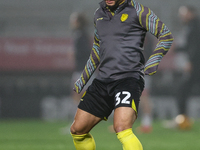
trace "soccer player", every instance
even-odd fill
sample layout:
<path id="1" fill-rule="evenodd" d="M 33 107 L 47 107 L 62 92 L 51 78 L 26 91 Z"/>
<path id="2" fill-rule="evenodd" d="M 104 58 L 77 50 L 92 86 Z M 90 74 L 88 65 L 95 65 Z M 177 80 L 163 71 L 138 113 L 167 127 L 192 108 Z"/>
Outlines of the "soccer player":
<path id="1" fill-rule="evenodd" d="M 71 133 L 76 150 L 95 150 L 95 142 L 93 137 L 90 133 L 91 129 L 102 120 L 106 120 L 114 109 L 113 126 L 119 140 L 122 144 L 124 150 L 143 150 L 141 143 L 132 131 L 132 126 L 137 117 L 139 101 L 144 87 L 144 74 L 148 75 L 152 75 L 156 73 L 160 61 L 170 48 L 173 41 L 172 34 L 163 22 L 148 8 L 140 4 L 134 0 L 104 0 L 100 2 L 100 6 L 96 11 L 94 17 L 94 25 L 95 29 L 94 34 L 94 42 L 91 54 L 79 79 L 75 83 L 75 91 L 79 94 L 94 72 L 98 67 L 98 74 L 81 98 L 74 120 L 71 126 Z M 145 65 L 143 53 L 142 54 L 145 35 L 147 31 L 158 37 L 158 42 L 155 49 Z"/>
<path id="2" fill-rule="evenodd" d="M 151 80 L 149 76 L 146 76 L 145 79 L 145 87 L 142 93 L 140 100 L 140 104 L 142 112 L 141 118 L 141 122 L 140 126 L 136 128 L 136 131 L 139 133 L 148 133 L 152 132 L 153 129 L 152 124 L 153 119 L 152 116 L 152 109 L 150 97 L 150 91 L 149 91 L 150 89 L 149 84 L 151 84 Z"/>
<path id="3" fill-rule="evenodd" d="M 200 46 L 200 41 L 199 43 L 200 37 L 200 21 L 195 8 L 191 6 L 181 6 L 179 9 L 179 16 L 184 26 L 182 33 L 186 33 L 185 35 L 180 38 L 183 38 L 184 44 L 176 44 L 177 46 L 177 51 L 180 51 L 185 53 L 188 57 L 189 61 L 185 64 L 184 68 L 184 72 L 189 75 L 181 84 L 179 87 L 176 97 L 178 101 L 178 105 L 179 111 L 180 114 L 188 116 L 187 109 L 187 103 L 189 99 L 192 94 L 192 88 L 197 84 L 199 85 L 200 80 L 199 75 L 200 77 L 200 71 L 199 66 L 200 60 L 199 62 L 200 54 L 199 48 Z"/>
<path id="4" fill-rule="evenodd" d="M 75 69 L 72 75 L 72 80 L 71 84 L 72 88 L 74 85 L 74 83 L 80 75 L 88 58 L 90 53 L 90 39 L 89 34 L 87 31 L 87 25 L 88 23 L 86 17 L 83 13 L 79 12 L 73 12 L 70 16 L 70 24 L 72 31 L 74 47 Z M 75 102 L 75 103 L 79 102 L 80 98 L 81 98 L 81 94 L 78 94 L 74 92 L 71 93 L 73 99 Z M 83 95 L 85 89 L 81 91 Z"/>
<path id="5" fill-rule="evenodd" d="M 135 131 L 139 133 L 148 133 L 152 132 L 153 129 L 152 124 L 153 120 L 152 113 L 152 107 L 150 98 L 151 88 L 150 90 L 152 83 L 152 78 L 149 76 L 145 76 L 145 87 L 140 98 L 140 107 L 141 119 L 140 117 L 141 122 L 140 126 L 136 128 L 136 130 Z M 144 48 L 145 50 L 143 54 L 144 54 L 145 60 L 149 60 L 148 59 L 151 55 L 151 54 L 154 49 L 155 38 L 153 37 L 152 39 L 152 34 L 151 36 L 148 32 L 146 35 L 144 46 Z"/>

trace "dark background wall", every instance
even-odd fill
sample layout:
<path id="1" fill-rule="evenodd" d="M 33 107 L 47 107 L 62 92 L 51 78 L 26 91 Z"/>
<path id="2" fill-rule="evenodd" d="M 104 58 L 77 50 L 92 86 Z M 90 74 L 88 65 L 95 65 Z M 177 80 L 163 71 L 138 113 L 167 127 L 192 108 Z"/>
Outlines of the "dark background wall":
<path id="1" fill-rule="evenodd" d="M 77 11 L 85 13 L 89 22 L 88 29 L 91 35 L 91 40 L 93 35 L 93 14 L 97 7 L 100 0 L 93 0 L 91 1 L 85 0 L 16 0 L 1 0 L 0 3 L 0 84 L 0 118 L 42 118 L 42 109 L 41 102 L 47 97 L 51 96 L 59 101 L 64 97 L 70 96 L 71 89 L 70 84 L 71 84 L 70 80 L 73 72 L 74 62 L 73 58 L 70 57 L 73 52 L 73 47 L 72 43 L 64 44 L 61 49 L 57 46 L 71 40 L 72 37 L 69 25 L 69 17 L 72 12 Z M 200 0 L 194 0 L 190 1 L 186 0 L 137 0 L 142 4 L 151 8 L 158 16 L 162 20 L 163 20 L 170 29 L 175 37 L 180 29 L 180 23 L 177 15 L 179 6 L 187 4 L 195 6 L 200 6 Z M 176 86 L 179 81 L 179 75 L 170 67 L 171 63 L 167 60 L 163 62 L 160 72 L 153 77 L 153 83 L 151 92 L 152 96 L 173 96 L 176 90 Z M 194 94 L 198 95 L 199 90 L 198 88 L 193 90 Z M 173 55 L 169 55 L 170 59 L 169 60 L 173 59 Z M 48 39 L 53 40 L 50 42 L 46 42 Z M 39 44 L 41 46 L 39 50 L 37 49 Z M 54 104 L 49 102 L 48 106 Z M 44 53 L 34 53 L 44 51 Z M 63 66 L 60 64 L 66 64 Z M 46 66 L 44 65 L 46 61 Z"/>

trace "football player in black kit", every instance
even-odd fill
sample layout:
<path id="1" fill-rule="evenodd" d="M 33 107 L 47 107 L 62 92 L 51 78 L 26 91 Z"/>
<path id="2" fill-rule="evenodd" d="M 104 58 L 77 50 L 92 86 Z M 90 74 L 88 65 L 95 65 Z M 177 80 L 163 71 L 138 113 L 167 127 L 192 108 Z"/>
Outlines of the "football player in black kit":
<path id="1" fill-rule="evenodd" d="M 144 6 L 133 0 L 103 0 L 94 15 L 94 42 L 90 56 L 80 77 L 75 83 L 75 91 L 79 94 L 97 68 L 98 70 L 96 77 L 81 98 L 74 120 L 71 127 L 71 133 L 76 150 L 95 150 L 95 141 L 91 134 L 89 133 L 92 128 L 102 120 L 106 120 L 114 109 L 113 126 L 119 140 L 122 144 L 124 150 L 143 150 L 142 145 L 132 131 L 132 126 L 137 117 L 139 101 L 144 87 L 144 75 L 152 75 L 156 73 L 159 64 L 163 56 L 165 55 L 172 45 L 173 39 L 171 32 L 166 26 L 149 8 Z M 158 42 L 152 54 L 145 64 L 145 60 L 142 51 L 146 32 L 149 32 L 158 38 Z"/>

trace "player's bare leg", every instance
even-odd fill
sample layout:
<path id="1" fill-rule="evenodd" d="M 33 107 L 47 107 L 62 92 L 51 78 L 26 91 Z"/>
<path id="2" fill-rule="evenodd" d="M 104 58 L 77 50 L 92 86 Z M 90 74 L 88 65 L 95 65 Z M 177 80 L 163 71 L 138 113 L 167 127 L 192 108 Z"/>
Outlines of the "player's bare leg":
<path id="1" fill-rule="evenodd" d="M 133 109 L 129 107 L 119 107 L 115 109 L 114 114 L 114 129 L 116 133 L 120 132 L 127 129 L 132 128 L 132 126 L 136 119 L 136 114 L 134 110 L 135 109 Z"/>
<path id="2" fill-rule="evenodd" d="M 78 108 L 75 116 L 74 121 L 72 124 L 71 129 L 71 133 L 73 134 L 77 134 L 77 135 L 89 133 L 90 130 L 98 123 L 102 120 L 102 119 L 91 114 Z"/>
<path id="3" fill-rule="evenodd" d="M 114 129 L 117 134 L 118 139 L 119 139 L 123 146 L 123 150 L 143 150 L 142 146 L 140 142 L 137 138 L 133 133 L 132 130 L 132 126 L 136 119 L 137 118 L 135 110 L 129 107 L 119 107 L 118 109 L 117 107 L 114 113 Z"/>
<path id="4" fill-rule="evenodd" d="M 73 121 L 70 131 L 71 129 L 71 134 L 73 138 L 74 144 L 77 150 L 95 150 L 95 142 L 91 134 L 89 133 L 92 128 L 98 123 L 102 120 L 102 119 L 95 116 L 87 112 L 80 109 L 77 109 L 76 116 L 75 114 L 74 123 Z"/>

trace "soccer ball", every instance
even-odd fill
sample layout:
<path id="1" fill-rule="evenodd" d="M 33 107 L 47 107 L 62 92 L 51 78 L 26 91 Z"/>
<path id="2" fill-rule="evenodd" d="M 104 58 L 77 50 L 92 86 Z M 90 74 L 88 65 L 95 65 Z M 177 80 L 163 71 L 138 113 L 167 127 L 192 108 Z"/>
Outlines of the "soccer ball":
<path id="1" fill-rule="evenodd" d="M 191 129 L 193 123 L 192 122 L 186 115 L 179 114 L 181 115 L 178 115 L 175 119 L 175 121 L 179 129 L 183 130 L 187 130 Z"/>

